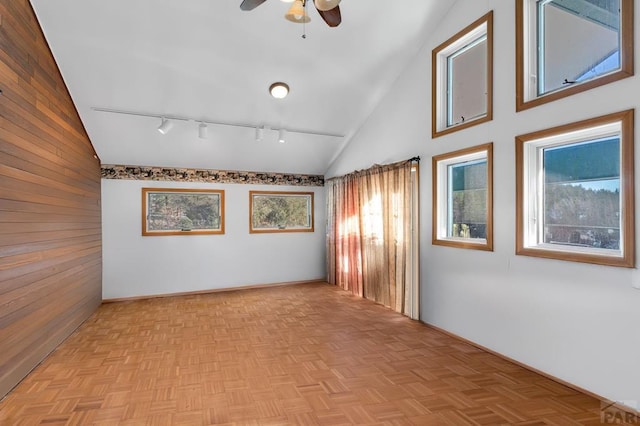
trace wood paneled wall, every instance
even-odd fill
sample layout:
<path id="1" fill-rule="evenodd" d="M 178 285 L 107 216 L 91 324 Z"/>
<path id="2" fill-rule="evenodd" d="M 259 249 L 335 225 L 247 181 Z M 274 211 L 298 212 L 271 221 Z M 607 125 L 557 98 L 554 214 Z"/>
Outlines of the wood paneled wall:
<path id="1" fill-rule="evenodd" d="M 0 136 L 0 399 L 91 314 L 101 302 L 101 237 L 100 166 L 28 0 L 0 0 Z"/>

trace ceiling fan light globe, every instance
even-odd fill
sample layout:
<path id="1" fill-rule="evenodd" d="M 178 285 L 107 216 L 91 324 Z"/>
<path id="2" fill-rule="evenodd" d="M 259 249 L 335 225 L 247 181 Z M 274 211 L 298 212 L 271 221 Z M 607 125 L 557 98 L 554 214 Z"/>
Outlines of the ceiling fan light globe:
<path id="1" fill-rule="evenodd" d="M 338 6 L 340 2 L 340 0 L 314 0 L 315 5 L 318 10 L 321 11 L 328 11 Z"/>
<path id="2" fill-rule="evenodd" d="M 288 12 L 286 13 L 285 18 L 290 21 L 296 23 L 307 23 L 311 21 L 306 12 L 303 5 L 302 0 L 295 0 Z"/>

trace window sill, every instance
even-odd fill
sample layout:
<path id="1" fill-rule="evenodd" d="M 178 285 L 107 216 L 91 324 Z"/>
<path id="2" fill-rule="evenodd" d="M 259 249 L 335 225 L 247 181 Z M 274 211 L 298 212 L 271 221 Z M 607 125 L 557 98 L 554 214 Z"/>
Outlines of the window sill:
<path id="1" fill-rule="evenodd" d="M 612 266 L 634 268 L 634 257 L 631 255 L 625 255 L 620 251 L 601 249 L 562 246 L 554 244 L 541 244 L 536 246 L 522 247 L 517 247 L 516 254 L 520 255 L 545 258 L 560 260 L 594 264 Z"/>
<path id="2" fill-rule="evenodd" d="M 493 247 L 491 242 L 489 242 L 485 239 L 457 238 L 435 238 L 431 241 L 433 245 L 438 245 L 459 248 L 479 250 L 489 251 L 493 251 Z"/>

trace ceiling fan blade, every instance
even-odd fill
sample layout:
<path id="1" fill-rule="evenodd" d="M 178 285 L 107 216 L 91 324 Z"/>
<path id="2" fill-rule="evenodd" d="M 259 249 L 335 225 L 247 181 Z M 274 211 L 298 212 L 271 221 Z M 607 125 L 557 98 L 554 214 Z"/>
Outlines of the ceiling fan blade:
<path id="1" fill-rule="evenodd" d="M 341 14 L 339 6 L 336 7 L 327 11 L 321 11 L 316 8 L 318 12 L 327 25 L 331 27 L 337 27 L 341 22 Z"/>
<path id="2" fill-rule="evenodd" d="M 240 9 L 244 11 L 250 11 L 254 9 L 266 1 L 267 0 L 243 0 L 240 6 Z"/>

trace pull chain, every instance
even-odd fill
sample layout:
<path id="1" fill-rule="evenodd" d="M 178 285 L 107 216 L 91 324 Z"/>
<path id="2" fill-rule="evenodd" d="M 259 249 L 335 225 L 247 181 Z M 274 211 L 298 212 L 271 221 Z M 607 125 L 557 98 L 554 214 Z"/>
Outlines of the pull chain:
<path id="1" fill-rule="evenodd" d="M 306 16 L 303 16 L 303 33 L 301 37 L 302 39 L 306 39 Z M 305 0 L 303 0 L 303 6 L 305 15 L 307 15 L 307 1 Z"/>

